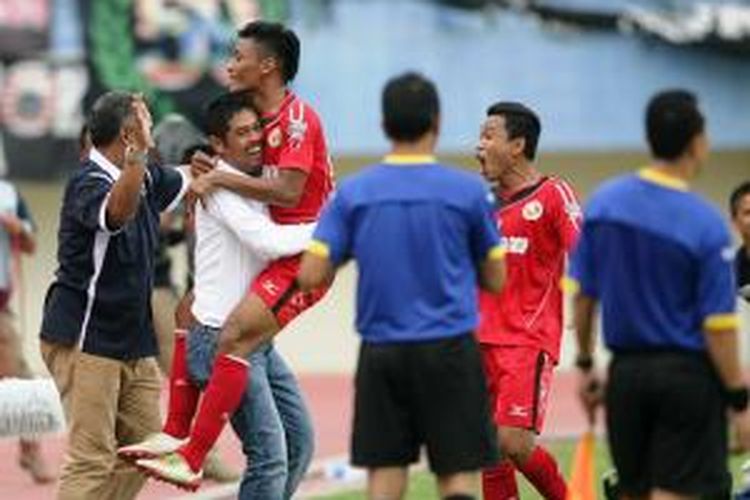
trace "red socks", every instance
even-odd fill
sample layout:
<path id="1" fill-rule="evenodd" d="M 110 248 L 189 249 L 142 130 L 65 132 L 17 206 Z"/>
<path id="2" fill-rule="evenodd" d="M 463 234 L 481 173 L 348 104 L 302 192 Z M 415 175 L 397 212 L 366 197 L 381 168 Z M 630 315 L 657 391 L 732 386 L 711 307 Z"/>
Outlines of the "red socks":
<path id="1" fill-rule="evenodd" d="M 524 464 L 517 468 L 545 499 L 550 500 L 565 500 L 567 492 L 567 487 L 565 481 L 562 476 L 554 459 L 543 447 L 537 446 Z"/>
<path id="2" fill-rule="evenodd" d="M 175 341 L 171 370 L 169 376 L 169 398 L 167 414 L 167 418 L 162 431 L 176 438 L 182 439 L 188 436 L 200 393 L 199 389 L 189 380 L 188 373 L 186 348 L 187 330 L 177 329 L 174 336 Z"/>
<path id="3" fill-rule="evenodd" d="M 482 487 L 484 500 L 519 500 L 519 495 L 515 475 L 516 467 L 546 500 L 566 500 L 567 487 L 554 459 L 544 448 L 536 446 L 524 465 L 520 467 L 514 466 L 513 462 L 507 459 L 502 461 L 498 466 L 482 471 Z"/>
<path id="4" fill-rule="evenodd" d="M 193 471 L 196 472 L 201 469 L 206 456 L 217 440 L 227 420 L 240 404 L 248 382 L 248 361 L 231 355 L 221 354 L 215 360 L 212 373 L 202 399 L 188 443 L 182 447 L 179 451 L 185 458 Z"/>
<path id="5" fill-rule="evenodd" d="M 482 482 L 483 498 L 486 500 L 519 500 L 519 495 L 515 475 L 515 468 L 512 462 L 506 459 L 496 466 L 482 471 Z"/>

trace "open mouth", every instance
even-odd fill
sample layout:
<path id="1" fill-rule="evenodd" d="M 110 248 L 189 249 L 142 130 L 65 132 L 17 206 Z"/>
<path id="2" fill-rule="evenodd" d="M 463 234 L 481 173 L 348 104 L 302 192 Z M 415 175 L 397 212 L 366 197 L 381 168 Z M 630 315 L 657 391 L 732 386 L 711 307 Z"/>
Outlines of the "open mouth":
<path id="1" fill-rule="evenodd" d="M 486 166 L 485 165 L 486 159 L 486 155 L 482 152 L 478 152 L 475 154 L 475 158 L 482 167 Z"/>

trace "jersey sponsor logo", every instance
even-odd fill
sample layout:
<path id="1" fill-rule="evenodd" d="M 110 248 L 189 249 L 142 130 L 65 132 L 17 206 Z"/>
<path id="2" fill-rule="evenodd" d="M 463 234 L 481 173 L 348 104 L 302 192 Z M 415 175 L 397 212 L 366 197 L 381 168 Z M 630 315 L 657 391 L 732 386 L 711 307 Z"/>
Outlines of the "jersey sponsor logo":
<path id="1" fill-rule="evenodd" d="M 280 146 L 282 141 L 282 133 L 279 126 L 272 128 L 267 137 L 267 144 L 269 147 L 276 148 Z"/>
<path id="2" fill-rule="evenodd" d="M 528 408 L 524 406 L 516 404 L 511 404 L 507 414 L 512 417 L 523 418 L 527 418 L 529 414 Z"/>
<path id="3" fill-rule="evenodd" d="M 529 243 L 529 239 L 525 237 L 503 236 L 501 239 L 501 246 L 506 249 L 507 252 L 511 254 L 524 254 L 528 251 Z"/>
<path id="4" fill-rule="evenodd" d="M 522 209 L 522 216 L 525 220 L 530 221 L 535 221 L 539 219 L 543 214 L 544 210 L 543 205 L 537 200 L 532 200 L 525 204 Z"/>

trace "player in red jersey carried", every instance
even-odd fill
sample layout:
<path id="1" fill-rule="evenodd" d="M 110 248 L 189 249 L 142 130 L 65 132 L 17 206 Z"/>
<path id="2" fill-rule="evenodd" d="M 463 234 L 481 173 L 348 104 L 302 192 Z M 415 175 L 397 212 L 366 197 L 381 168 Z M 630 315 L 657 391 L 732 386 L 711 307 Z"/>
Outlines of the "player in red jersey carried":
<path id="1" fill-rule="evenodd" d="M 490 106 L 481 129 L 477 153 L 482 175 L 492 184 L 498 203 L 496 218 L 503 232 L 507 258 L 507 280 L 501 295 L 480 294 L 480 324 L 478 333 L 500 448 L 504 458 L 498 466 L 484 471 L 482 479 L 484 498 L 490 500 L 519 499 L 515 471 L 519 470 L 545 499 L 565 500 L 566 484 L 553 457 L 534 441 L 543 426 L 553 369 L 558 361 L 563 325 L 563 296 L 561 286 L 567 254 L 576 242 L 581 221 L 581 211 L 574 192 L 564 180 L 541 174 L 533 165 L 541 128 L 540 120 L 532 110 L 520 103 L 501 102 Z"/>
<path id="2" fill-rule="evenodd" d="M 217 189 L 227 189 L 269 205 L 271 218 L 278 224 L 300 224 L 316 221 L 333 187 L 332 169 L 321 122 L 316 112 L 286 87 L 295 76 L 299 65 L 300 41 L 292 31 L 277 23 L 254 21 L 241 29 L 227 68 L 231 91 L 246 91 L 261 114 L 264 138 L 263 151 L 264 174 L 260 179 L 212 169 L 213 159 L 201 154 L 193 159 L 193 171 L 206 171 L 193 182 L 192 189 L 201 198 Z M 163 433 L 143 445 L 121 450 L 121 455 L 131 458 L 161 456 L 157 459 L 138 460 L 138 464 L 150 474 L 177 485 L 194 487 L 200 480 L 201 470 L 206 454 L 221 433 L 227 418 L 240 404 L 248 379 L 247 356 L 268 341 L 293 319 L 321 299 L 328 287 L 304 293 L 295 285 L 300 256 L 273 261 L 253 282 L 247 296 L 231 313 L 221 332 L 214 367 L 193 422 L 198 395 L 183 373 L 171 373 L 169 412 Z M 179 441 L 190 433 L 186 442 Z"/>

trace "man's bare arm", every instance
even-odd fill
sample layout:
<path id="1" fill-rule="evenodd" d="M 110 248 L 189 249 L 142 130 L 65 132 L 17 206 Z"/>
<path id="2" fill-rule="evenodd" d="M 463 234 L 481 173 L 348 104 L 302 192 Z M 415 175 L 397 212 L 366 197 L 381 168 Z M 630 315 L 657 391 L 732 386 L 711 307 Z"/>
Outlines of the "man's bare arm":
<path id="1" fill-rule="evenodd" d="M 281 169 L 276 177 L 268 178 L 259 178 L 235 174 L 218 170 L 213 170 L 199 177 L 193 182 L 192 189 L 200 197 L 207 195 L 213 190 L 219 188 L 227 189 L 247 198 L 251 198 L 264 203 L 284 207 L 293 207 L 299 204 L 309 174 L 301 170 L 291 169 Z"/>
<path id="2" fill-rule="evenodd" d="M 331 282 L 335 274 L 335 270 L 329 258 L 308 250 L 303 256 L 297 278 L 297 282 L 301 290 L 308 291 L 319 287 Z"/>
<path id="3" fill-rule="evenodd" d="M 478 265 L 479 284 L 482 289 L 488 292 L 497 294 L 501 291 L 506 279 L 506 264 L 504 256 L 504 251 L 498 248 L 492 250 L 485 260 Z"/>
<path id="4" fill-rule="evenodd" d="M 32 227 L 16 216 L 12 215 L 4 215 L 0 214 L 0 223 L 11 236 L 17 238 L 19 243 L 21 252 L 29 254 L 35 253 L 36 245 L 36 240 Z"/>

